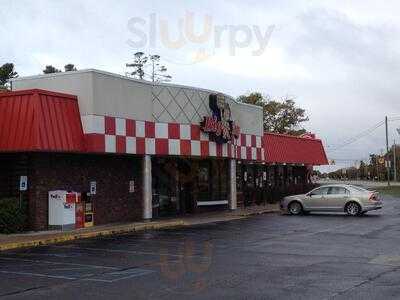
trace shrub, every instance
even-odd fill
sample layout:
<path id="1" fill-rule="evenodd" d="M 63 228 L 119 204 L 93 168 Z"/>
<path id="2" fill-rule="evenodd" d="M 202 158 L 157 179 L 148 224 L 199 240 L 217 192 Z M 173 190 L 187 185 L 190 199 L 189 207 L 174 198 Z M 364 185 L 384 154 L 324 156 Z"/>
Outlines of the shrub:
<path id="1" fill-rule="evenodd" d="M 0 201 L 0 233 L 4 233 L 7 234 L 20 232 L 25 230 L 27 222 L 28 216 L 27 210 L 27 205 L 26 201 L 22 201 L 21 206 L 18 198 L 2 198 Z"/>

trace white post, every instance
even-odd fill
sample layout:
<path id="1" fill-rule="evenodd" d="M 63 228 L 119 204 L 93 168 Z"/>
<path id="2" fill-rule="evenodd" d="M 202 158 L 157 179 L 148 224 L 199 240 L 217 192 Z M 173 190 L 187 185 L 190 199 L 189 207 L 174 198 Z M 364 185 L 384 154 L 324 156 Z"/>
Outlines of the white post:
<path id="1" fill-rule="evenodd" d="M 397 182 L 397 165 L 396 150 L 396 141 L 394 139 L 393 153 L 394 164 L 393 162 L 394 169 L 394 181 Z"/>
<path id="2" fill-rule="evenodd" d="M 142 194 L 143 199 L 143 203 L 142 207 L 143 211 L 143 218 L 144 220 L 148 220 L 152 219 L 152 175 L 151 160 L 151 156 L 146 154 L 143 158 L 142 169 L 142 177 L 143 196 Z"/>
<path id="3" fill-rule="evenodd" d="M 231 159 L 229 162 L 230 185 L 229 205 L 230 210 L 236 210 L 237 208 L 237 195 L 236 176 L 236 161 L 235 159 Z"/>

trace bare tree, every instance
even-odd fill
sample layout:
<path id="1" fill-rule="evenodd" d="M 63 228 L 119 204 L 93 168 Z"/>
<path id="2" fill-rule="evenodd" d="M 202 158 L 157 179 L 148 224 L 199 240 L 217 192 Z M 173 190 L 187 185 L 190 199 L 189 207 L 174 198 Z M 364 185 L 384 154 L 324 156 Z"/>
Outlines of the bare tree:
<path id="1" fill-rule="evenodd" d="M 158 55 L 147 55 L 143 52 L 136 52 L 134 55 L 134 59 L 133 63 L 127 63 L 125 67 L 133 68 L 133 71 L 127 74 L 134 77 L 142 80 L 147 79 L 151 80 L 153 83 L 162 82 L 166 82 L 171 80 L 172 76 L 166 74 L 167 70 L 165 66 L 160 64 L 161 57 Z M 148 71 L 146 70 L 151 69 Z"/>

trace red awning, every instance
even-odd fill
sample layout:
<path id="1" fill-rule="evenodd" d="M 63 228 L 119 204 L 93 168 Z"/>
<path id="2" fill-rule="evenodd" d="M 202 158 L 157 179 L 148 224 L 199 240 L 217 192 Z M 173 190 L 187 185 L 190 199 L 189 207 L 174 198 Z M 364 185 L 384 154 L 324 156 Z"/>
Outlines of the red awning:
<path id="1" fill-rule="evenodd" d="M 281 134 L 265 133 L 264 136 L 264 145 L 266 162 L 273 163 L 286 163 L 310 165 L 326 165 L 328 162 L 321 140 L 307 137 L 299 137 Z"/>
<path id="2" fill-rule="evenodd" d="M 41 151 L 80 152 L 85 151 L 83 131 L 80 116 L 77 97 L 75 96 L 35 89 L 36 90 L 28 90 L 12 92 L 0 93 L 0 151 L 12 152 L 17 151 Z"/>

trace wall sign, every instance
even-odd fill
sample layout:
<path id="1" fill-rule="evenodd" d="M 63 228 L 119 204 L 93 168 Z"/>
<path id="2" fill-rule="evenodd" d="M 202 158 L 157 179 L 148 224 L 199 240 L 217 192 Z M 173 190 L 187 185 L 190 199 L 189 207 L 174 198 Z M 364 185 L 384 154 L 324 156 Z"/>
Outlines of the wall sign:
<path id="1" fill-rule="evenodd" d="M 134 193 L 135 191 L 135 184 L 134 180 L 130 180 L 132 181 L 129 181 L 129 193 Z"/>
<path id="2" fill-rule="evenodd" d="M 19 191 L 27 191 L 28 180 L 27 176 L 20 176 L 19 189 Z"/>
<path id="3" fill-rule="evenodd" d="M 209 99 L 209 107 L 212 112 L 212 116 L 204 117 L 203 120 L 200 124 L 201 130 L 209 134 L 210 140 L 219 143 L 226 143 L 235 139 L 239 138 L 240 132 L 240 127 L 232 120 L 230 106 L 226 101 L 224 96 L 220 94 L 210 94 Z"/>
<path id="4" fill-rule="evenodd" d="M 97 186 L 96 181 L 91 181 L 90 184 L 90 193 L 91 195 L 95 195 L 97 191 Z"/>

